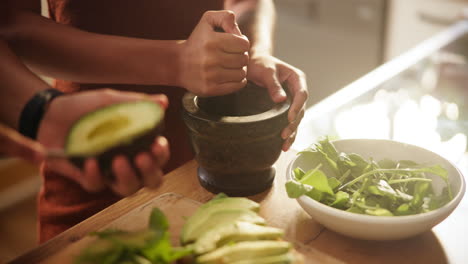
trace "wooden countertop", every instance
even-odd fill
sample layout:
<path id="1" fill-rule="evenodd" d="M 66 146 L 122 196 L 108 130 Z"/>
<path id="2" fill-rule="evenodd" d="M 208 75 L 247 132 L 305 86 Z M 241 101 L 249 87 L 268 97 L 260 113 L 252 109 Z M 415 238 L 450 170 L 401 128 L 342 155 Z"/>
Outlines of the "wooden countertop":
<path id="1" fill-rule="evenodd" d="M 270 190 L 250 198 L 261 203 L 261 214 L 266 218 L 269 225 L 280 227 L 285 230 L 287 240 L 294 242 L 299 251 L 307 255 L 306 263 L 403 263 L 458 263 L 463 254 L 458 256 L 456 262 L 447 256 L 446 245 L 442 243 L 435 231 L 438 226 L 431 231 L 406 240 L 382 242 L 364 241 L 345 237 L 324 228 L 305 213 L 295 200 L 288 198 L 284 189 L 286 165 L 295 155 L 294 150 L 287 153 L 283 153 L 275 165 L 277 171 L 274 185 Z M 128 213 L 143 207 L 155 199 L 166 193 L 175 193 L 199 202 L 205 202 L 214 196 L 199 185 L 196 172 L 197 166 L 196 161 L 191 161 L 166 175 L 161 187 L 155 190 L 143 189 L 131 197 L 125 198 L 79 224 L 66 231 L 50 241 L 15 259 L 10 263 L 50 263 L 53 256 L 85 237 L 90 232 L 106 227 L 110 223 L 126 217 L 128 218 Z M 446 218 L 442 231 L 450 234 L 456 232 L 454 222 L 468 225 L 468 213 L 460 214 Z M 459 249 L 468 243 L 468 236 L 464 236 L 464 241 L 457 240 Z"/>

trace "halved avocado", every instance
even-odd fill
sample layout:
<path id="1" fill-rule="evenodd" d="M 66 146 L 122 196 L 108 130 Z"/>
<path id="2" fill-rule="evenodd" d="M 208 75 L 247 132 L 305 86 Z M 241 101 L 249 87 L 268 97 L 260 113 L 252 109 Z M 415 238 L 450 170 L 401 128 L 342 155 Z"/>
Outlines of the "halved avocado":
<path id="1" fill-rule="evenodd" d="M 115 104 L 111 105 L 89 113 L 77 120 L 71 128 L 67 137 L 65 147 L 66 153 L 72 157 L 71 161 L 79 167 L 83 167 L 84 161 L 90 157 L 96 157 L 102 173 L 106 175 L 111 175 L 111 166 L 113 158 L 118 154 L 122 154 L 128 157 L 132 162 L 134 156 L 143 151 L 150 149 L 155 137 L 161 133 L 163 128 L 164 110 L 159 104 L 149 101 L 137 101 Z"/>

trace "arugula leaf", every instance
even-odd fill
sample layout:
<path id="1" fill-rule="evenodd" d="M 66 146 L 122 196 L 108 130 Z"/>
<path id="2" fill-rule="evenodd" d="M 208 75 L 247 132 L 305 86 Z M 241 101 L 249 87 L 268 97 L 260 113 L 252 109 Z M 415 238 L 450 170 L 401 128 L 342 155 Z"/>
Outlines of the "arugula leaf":
<path id="1" fill-rule="evenodd" d="M 336 178 L 340 173 L 337 164 L 338 159 L 339 155 L 333 145 L 329 141 L 327 137 L 318 143 L 305 150 L 298 153 L 298 154 L 307 155 L 310 160 L 316 163 L 313 165 L 322 164 L 323 166 L 322 170 L 328 175 L 332 175 Z"/>
<path id="2" fill-rule="evenodd" d="M 340 186 L 341 185 L 341 181 L 340 181 L 334 177 L 330 177 L 332 178 L 328 178 L 328 183 L 331 189 L 334 190 Z"/>
<path id="3" fill-rule="evenodd" d="M 288 197 L 293 198 L 297 198 L 309 192 L 313 189 L 313 187 L 305 184 L 301 184 L 300 182 L 294 181 L 287 181 L 285 186 L 287 191 Z"/>
<path id="4" fill-rule="evenodd" d="M 441 165 L 423 166 L 411 160 L 403 160 L 395 161 L 388 159 L 377 161 L 372 159 L 366 160 L 360 155 L 353 153 L 339 153 L 327 137 L 300 153 L 310 160 L 312 166 L 316 166 L 315 169 L 305 172 L 296 167 L 293 172 L 295 181 L 286 183 L 286 187 L 289 197 L 296 198 L 302 195 L 306 195 L 324 204 L 351 212 L 378 216 L 405 215 L 427 212 L 438 208 L 449 202 L 453 197 L 448 178 L 448 173 Z M 440 195 L 436 195 L 432 189 L 432 179 L 428 178 L 427 174 L 437 175 L 447 184 Z"/>
<path id="5" fill-rule="evenodd" d="M 317 149 L 322 152 L 330 159 L 335 162 L 337 161 L 339 156 L 338 152 L 332 143 L 330 142 L 328 137 L 327 137 L 323 139 L 322 139 L 317 146 Z"/>
<path id="6" fill-rule="evenodd" d="M 325 195 L 324 194 L 324 193 L 316 189 L 313 189 L 311 190 L 304 195 L 306 195 L 311 198 L 319 202 L 321 202 L 323 199 Z"/>
<path id="7" fill-rule="evenodd" d="M 320 170 L 312 170 L 308 172 L 304 175 L 304 176 L 299 182 L 303 184 L 311 186 L 315 189 L 322 192 L 327 193 L 331 195 L 334 195 L 334 193 L 331 187 L 330 187 L 328 179 L 326 175 Z"/>
<path id="8" fill-rule="evenodd" d="M 341 191 L 337 192 L 335 196 L 335 200 L 334 202 L 329 205 L 336 208 L 345 208 L 345 206 L 348 202 L 350 199 L 350 195 L 346 192 Z"/>
<path id="9" fill-rule="evenodd" d="M 415 188 L 413 198 L 410 203 L 410 204 L 413 208 L 417 208 L 421 206 L 423 203 L 423 198 L 427 195 L 430 190 L 431 185 L 427 182 L 417 182 L 415 186 Z"/>
<path id="10" fill-rule="evenodd" d="M 289 198 L 299 198 L 300 196 L 305 195 L 311 198 L 320 202 L 323 197 L 323 192 L 320 191 L 309 185 L 300 183 L 301 182 L 291 180 L 291 181 L 286 182 L 285 187 Z"/>
<path id="11" fill-rule="evenodd" d="M 156 208 L 154 209 L 153 209 L 150 215 L 149 224 L 149 228 L 155 231 L 160 232 L 164 232 L 168 230 L 169 226 L 167 219 L 162 211 Z"/>
<path id="12" fill-rule="evenodd" d="M 407 203 L 402 203 L 395 211 L 395 215 L 403 216 L 404 215 L 410 215 L 415 213 L 411 208 L 411 206 Z"/>
<path id="13" fill-rule="evenodd" d="M 365 214 L 365 211 L 356 206 L 353 206 L 345 210 L 348 212 L 356 213 L 361 214 Z"/>
<path id="14" fill-rule="evenodd" d="M 377 209 L 367 209 L 366 208 L 365 213 L 369 215 L 380 216 L 393 216 L 393 212 L 392 214 L 389 210 L 383 208 L 379 208 Z"/>
<path id="15" fill-rule="evenodd" d="M 349 154 L 341 153 L 339 157 L 339 159 L 337 163 L 338 167 L 339 168 L 341 173 L 345 173 L 348 170 L 350 170 L 350 173 L 355 177 L 365 172 L 370 166 L 369 162 L 365 161 L 360 155 L 353 153 Z"/>
<path id="16" fill-rule="evenodd" d="M 295 180 L 300 180 L 305 174 L 305 173 L 302 169 L 298 167 L 299 168 L 295 168 L 293 171 L 293 176 Z"/>

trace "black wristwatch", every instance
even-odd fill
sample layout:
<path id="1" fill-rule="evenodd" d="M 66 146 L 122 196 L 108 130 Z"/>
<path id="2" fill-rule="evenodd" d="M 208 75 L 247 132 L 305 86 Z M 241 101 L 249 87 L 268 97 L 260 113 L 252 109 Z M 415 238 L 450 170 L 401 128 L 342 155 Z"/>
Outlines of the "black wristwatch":
<path id="1" fill-rule="evenodd" d="M 40 123 L 46 111 L 47 107 L 52 100 L 58 96 L 63 95 L 63 92 L 59 91 L 60 90 L 50 88 L 39 92 L 34 95 L 26 104 L 22 110 L 19 120 L 19 129 L 18 127 L 19 132 L 25 136 L 35 140 L 36 139 Z"/>

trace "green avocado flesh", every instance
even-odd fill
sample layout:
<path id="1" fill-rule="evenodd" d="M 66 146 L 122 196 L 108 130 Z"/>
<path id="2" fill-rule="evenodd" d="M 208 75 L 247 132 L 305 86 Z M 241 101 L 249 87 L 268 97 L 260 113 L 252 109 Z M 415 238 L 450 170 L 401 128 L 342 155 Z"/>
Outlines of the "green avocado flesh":
<path id="1" fill-rule="evenodd" d="M 116 146 L 130 144 L 136 139 L 155 130 L 164 118 L 164 109 L 159 105 L 150 101 L 138 101 L 111 105 L 87 114 L 77 121 L 75 123 L 70 130 L 65 147 L 67 154 L 74 156 L 81 156 L 85 157 L 98 155 Z"/>
<path id="2" fill-rule="evenodd" d="M 259 209 L 259 204 L 246 198 L 236 197 L 226 197 L 219 195 L 214 199 L 203 205 L 188 219 L 183 227 L 181 237 L 182 243 L 193 250 L 193 256 L 196 264 L 213 264 L 217 263 L 232 264 L 274 264 L 301 263 L 302 258 L 294 253 L 291 243 L 283 240 L 284 232 L 278 228 L 265 226 L 266 222 L 258 213 Z"/>
<path id="3" fill-rule="evenodd" d="M 280 229 L 272 227 L 263 226 L 247 222 L 236 221 L 230 224 L 224 224 L 201 235 L 194 244 L 195 253 L 200 254 L 206 253 L 226 244 L 229 243 L 241 241 L 268 240 L 274 240 L 282 237 L 284 232 Z"/>
<path id="4" fill-rule="evenodd" d="M 212 229 L 228 224 L 230 224 L 236 221 L 241 221 L 248 222 L 256 224 L 265 224 L 265 220 L 254 212 L 249 210 L 243 209 L 225 209 L 211 213 L 208 220 L 186 235 L 186 241 L 193 241 L 203 234 L 207 232 Z"/>
<path id="5" fill-rule="evenodd" d="M 212 221 L 211 216 L 212 214 L 220 211 L 221 210 L 231 210 L 240 209 L 249 210 L 254 212 L 258 212 L 260 205 L 253 201 L 246 198 L 236 197 L 228 197 L 224 198 L 214 199 L 201 206 L 187 221 L 182 230 L 181 239 L 184 244 L 191 241 L 196 237 L 196 233 L 199 228 L 203 226 L 207 223 Z"/>
<path id="6" fill-rule="evenodd" d="M 291 249 L 291 245 L 289 242 L 281 241 L 248 241 L 246 242 L 239 242 L 232 245 L 227 245 L 219 248 L 214 251 L 198 257 L 197 260 L 198 263 L 231 263 L 236 261 L 249 260 L 270 256 L 281 255 L 287 253 Z"/>
<path id="7" fill-rule="evenodd" d="M 265 257 L 253 258 L 247 260 L 243 260 L 231 262 L 231 264 L 288 264 L 293 263 L 297 260 L 293 253 L 286 253 L 285 254 L 269 256 Z"/>

